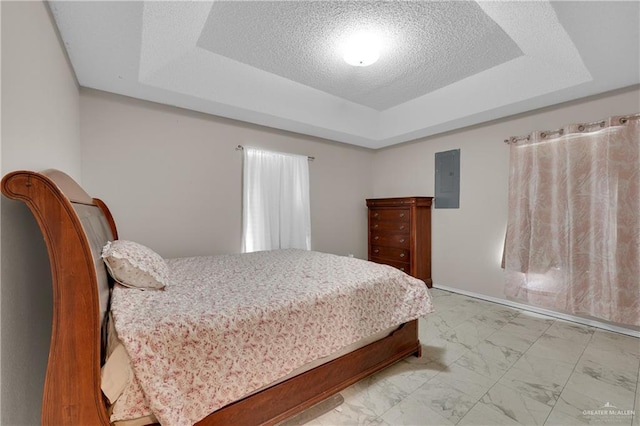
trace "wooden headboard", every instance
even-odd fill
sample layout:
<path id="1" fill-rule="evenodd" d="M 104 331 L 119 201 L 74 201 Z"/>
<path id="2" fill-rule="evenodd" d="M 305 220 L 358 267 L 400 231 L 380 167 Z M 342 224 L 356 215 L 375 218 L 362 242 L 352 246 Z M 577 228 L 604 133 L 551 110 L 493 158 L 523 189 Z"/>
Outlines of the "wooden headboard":
<path id="1" fill-rule="evenodd" d="M 117 230 L 111 213 L 101 200 L 92 198 L 69 176 L 57 170 L 48 170 L 41 173 L 26 171 L 17 171 L 4 176 L 1 185 L 2 193 L 9 198 L 25 202 L 36 219 L 44 237 L 50 260 L 53 286 L 53 314 L 52 335 L 43 395 L 42 424 L 77 424 L 78 419 L 83 419 L 83 424 L 109 424 L 109 419 L 100 389 L 100 368 L 103 355 L 102 330 L 109 301 L 110 289 L 109 279 L 100 256 L 101 249 L 108 240 L 117 239 Z"/>

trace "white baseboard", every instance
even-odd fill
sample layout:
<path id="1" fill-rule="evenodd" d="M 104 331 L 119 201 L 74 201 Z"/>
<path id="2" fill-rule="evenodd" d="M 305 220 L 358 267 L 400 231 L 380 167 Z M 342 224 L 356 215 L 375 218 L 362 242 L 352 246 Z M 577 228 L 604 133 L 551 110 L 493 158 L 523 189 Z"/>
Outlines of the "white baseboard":
<path id="1" fill-rule="evenodd" d="M 441 289 L 447 291 L 496 303 L 519 309 L 533 312 L 565 320 L 603 329 L 610 331 L 628 335 L 634 337 L 640 337 L 640 331 L 635 330 L 611 324 L 563 313 L 550 310 L 512 301 L 479 294 L 442 285 L 433 284 L 433 288 Z"/>

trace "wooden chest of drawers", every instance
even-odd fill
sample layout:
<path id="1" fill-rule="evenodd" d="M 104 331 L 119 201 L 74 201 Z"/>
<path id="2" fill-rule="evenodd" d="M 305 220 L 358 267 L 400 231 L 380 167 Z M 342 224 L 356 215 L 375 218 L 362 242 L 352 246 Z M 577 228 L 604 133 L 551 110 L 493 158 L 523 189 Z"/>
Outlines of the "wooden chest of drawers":
<path id="1" fill-rule="evenodd" d="M 432 197 L 407 197 L 403 198 L 366 199 L 366 203 L 368 207 L 368 260 L 390 265 L 424 281 L 428 287 L 432 287 L 431 272 L 431 211 Z"/>

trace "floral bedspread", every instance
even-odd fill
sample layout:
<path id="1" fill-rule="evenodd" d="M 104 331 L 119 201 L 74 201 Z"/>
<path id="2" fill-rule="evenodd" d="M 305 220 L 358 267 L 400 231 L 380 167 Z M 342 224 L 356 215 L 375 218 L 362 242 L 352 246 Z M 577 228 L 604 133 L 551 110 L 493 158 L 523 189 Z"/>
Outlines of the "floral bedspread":
<path id="1" fill-rule="evenodd" d="M 130 357 L 135 377 L 114 408 L 111 421 L 135 418 L 152 413 L 164 426 L 191 425 L 214 411 L 316 359 L 323 357 L 372 334 L 428 314 L 434 309 L 425 284 L 393 268 L 357 259 L 301 250 L 277 250 L 247 254 L 173 259 L 167 261 L 171 270 L 170 283 L 164 291 L 143 291 L 121 287 L 113 289 L 112 312 L 117 332 Z"/>

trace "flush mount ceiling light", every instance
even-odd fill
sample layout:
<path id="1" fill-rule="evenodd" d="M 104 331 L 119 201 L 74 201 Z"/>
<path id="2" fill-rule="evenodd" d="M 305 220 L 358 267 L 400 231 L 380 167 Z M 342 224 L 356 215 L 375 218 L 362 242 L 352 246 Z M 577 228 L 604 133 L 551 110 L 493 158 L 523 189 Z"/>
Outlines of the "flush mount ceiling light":
<path id="1" fill-rule="evenodd" d="M 372 33 L 368 32 L 359 32 L 348 38 L 343 47 L 343 57 L 346 62 L 353 66 L 359 66 L 363 67 L 368 66 L 374 63 L 379 59 L 381 43 L 379 37 Z"/>

